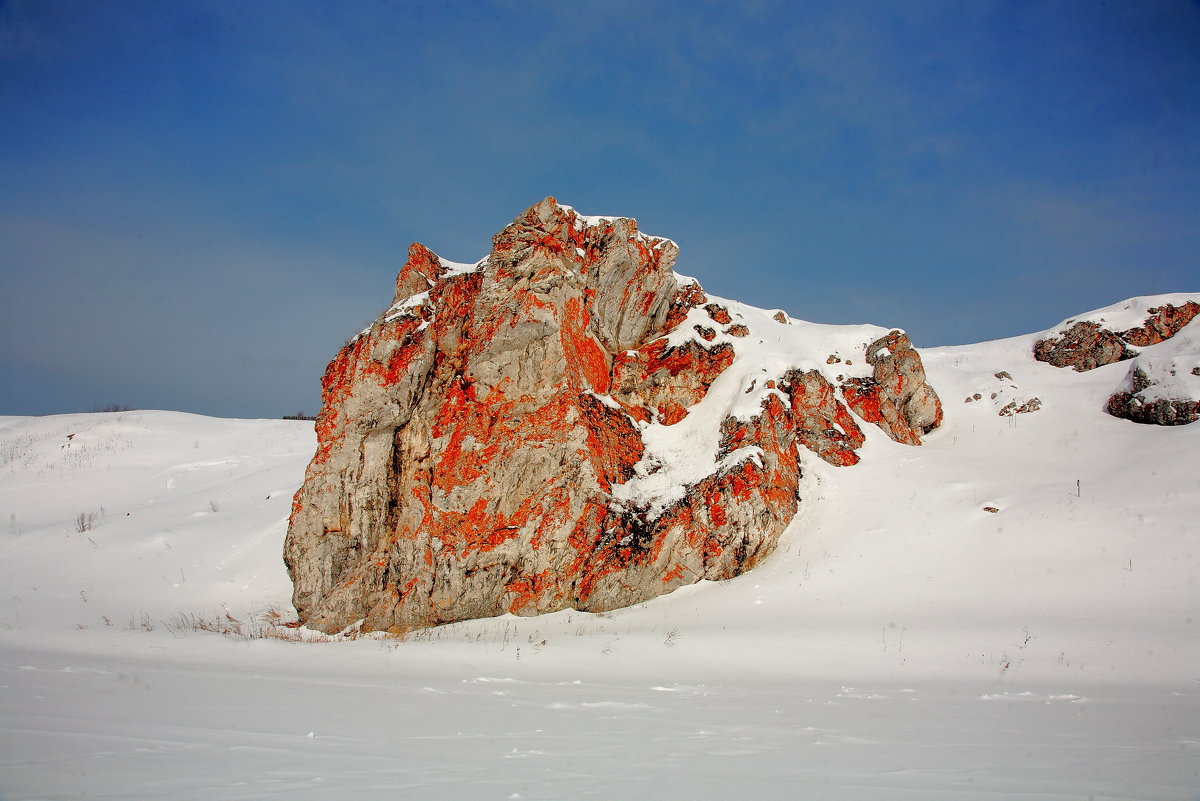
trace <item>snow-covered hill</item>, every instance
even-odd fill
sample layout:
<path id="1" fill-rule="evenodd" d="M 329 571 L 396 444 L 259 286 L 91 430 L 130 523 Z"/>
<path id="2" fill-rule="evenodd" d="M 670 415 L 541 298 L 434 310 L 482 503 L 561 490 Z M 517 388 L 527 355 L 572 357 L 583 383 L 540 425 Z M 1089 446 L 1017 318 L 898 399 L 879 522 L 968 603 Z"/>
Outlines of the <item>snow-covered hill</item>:
<path id="1" fill-rule="evenodd" d="M 570 613 L 466 622 L 393 639 L 295 643 L 307 635 L 274 625 L 292 614 L 281 551 L 291 500 L 315 445 L 311 423 L 220 420 L 165 411 L 0 419 L 0 798 L 342 799 L 759 798 L 881 799 L 1074 798 L 1195 799 L 1200 785 L 1200 477 L 1195 467 L 1200 425 L 1163 428 L 1115 419 L 1102 410 L 1130 367 L 1119 362 L 1081 374 L 1033 361 L 1032 336 L 921 352 L 929 378 L 945 405 L 945 423 L 919 449 L 869 437 L 857 467 L 839 469 L 808 457 L 809 492 L 778 550 L 764 565 L 733 581 L 695 585 L 637 607 L 600 615 Z"/>

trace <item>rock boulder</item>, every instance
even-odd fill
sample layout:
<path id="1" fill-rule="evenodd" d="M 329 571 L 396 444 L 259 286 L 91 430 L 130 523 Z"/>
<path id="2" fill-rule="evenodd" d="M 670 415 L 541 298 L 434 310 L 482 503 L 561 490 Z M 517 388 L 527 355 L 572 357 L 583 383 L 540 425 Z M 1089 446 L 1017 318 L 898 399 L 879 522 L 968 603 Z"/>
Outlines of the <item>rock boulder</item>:
<path id="1" fill-rule="evenodd" d="M 915 444 L 940 421 L 941 407 L 906 336 L 896 330 L 854 346 L 872 371 L 838 388 L 816 367 L 753 365 L 765 326 L 786 334 L 790 319 L 710 299 L 695 282 L 675 275 L 676 243 L 641 233 L 632 219 L 583 216 L 547 197 L 494 236 L 490 255 L 476 264 L 453 264 L 414 244 L 398 277 L 393 306 L 341 350 L 325 372 L 316 452 L 294 501 L 284 553 L 301 622 L 330 634 L 349 628 L 396 631 L 509 612 L 525 616 L 567 608 L 596 611 L 630 605 L 702 579 L 729 579 L 765 559 L 798 508 L 803 472 L 802 448 L 835 465 L 853 465 L 865 435 L 850 410 L 900 442 Z"/>

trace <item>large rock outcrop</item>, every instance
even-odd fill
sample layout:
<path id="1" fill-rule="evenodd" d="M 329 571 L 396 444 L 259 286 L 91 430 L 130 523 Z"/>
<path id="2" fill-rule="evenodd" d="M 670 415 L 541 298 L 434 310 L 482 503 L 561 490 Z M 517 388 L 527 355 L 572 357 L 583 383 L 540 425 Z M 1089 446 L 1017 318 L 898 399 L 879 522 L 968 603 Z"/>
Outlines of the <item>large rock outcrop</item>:
<path id="1" fill-rule="evenodd" d="M 295 499 L 284 552 L 300 620 L 330 634 L 350 626 L 393 631 L 506 613 L 535 614 L 569 608 L 599 611 L 633 604 L 698 580 L 731 578 L 763 560 L 796 512 L 803 473 L 801 447 L 838 466 L 856 463 L 864 435 L 851 410 L 899 442 L 914 444 L 940 421 L 941 408 L 905 335 L 884 329 L 807 326 L 737 304 L 718 302 L 671 270 L 679 249 L 669 240 L 642 234 L 631 219 L 585 217 L 547 197 L 495 236 L 489 256 L 472 266 L 446 262 L 419 244 L 411 247 L 390 309 L 340 351 L 324 375 L 317 450 Z M 835 366 L 798 353 L 763 360 L 767 327 L 776 341 L 833 343 L 848 358 Z"/>

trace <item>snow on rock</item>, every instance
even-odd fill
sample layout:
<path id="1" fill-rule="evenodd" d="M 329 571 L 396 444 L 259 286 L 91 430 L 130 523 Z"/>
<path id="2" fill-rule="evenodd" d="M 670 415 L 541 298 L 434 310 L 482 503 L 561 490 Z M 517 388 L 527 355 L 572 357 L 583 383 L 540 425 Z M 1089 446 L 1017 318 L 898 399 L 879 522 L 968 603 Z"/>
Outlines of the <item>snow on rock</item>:
<path id="1" fill-rule="evenodd" d="M 1200 324 L 1191 323 L 1167 340 L 1162 340 L 1134 359 L 1120 388 L 1108 399 L 1107 410 L 1110 414 L 1136 422 L 1170 426 L 1191 423 L 1200 418 Z"/>
<path id="2" fill-rule="evenodd" d="M 1065 321 L 1044 334 L 1034 345 L 1035 358 L 1058 367 L 1071 367 L 1079 373 L 1104 365 L 1133 358 L 1138 352 L 1137 348 L 1156 344 L 1172 337 L 1200 312 L 1200 305 L 1190 295 L 1177 294 L 1134 298 Z"/>
<path id="3" fill-rule="evenodd" d="M 1174 294 L 1133 298 L 1065 321 L 1044 334 L 1032 347 L 1035 358 L 1058 367 L 1071 367 L 1078 373 L 1121 361 L 1134 360 L 1124 379 L 1109 398 L 1106 407 L 1109 414 L 1136 422 L 1169 426 L 1190 423 L 1200 417 L 1200 384 L 1195 370 L 1199 347 L 1192 322 L 1200 311 L 1197 295 Z"/>
<path id="4" fill-rule="evenodd" d="M 547 197 L 495 236 L 489 256 L 473 265 L 454 265 L 416 243 L 398 277 L 393 307 L 340 351 L 325 373 L 316 453 L 295 498 L 285 550 L 297 612 L 308 627 L 332 634 L 350 626 L 395 631 L 502 614 L 532 615 L 569 608 L 595 612 L 627 606 L 703 579 L 728 579 L 754 566 L 770 553 L 798 509 L 804 472 L 799 445 L 834 465 L 854 465 L 865 436 L 854 416 L 878 426 L 894 441 L 914 446 L 941 421 L 941 403 L 925 379 L 920 358 L 903 332 L 868 326 L 817 326 L 705 294 L 697 283 L 672 271 L 679 248 L 671 240 L 644 234 L 626 217 L 585 217 Z"/>

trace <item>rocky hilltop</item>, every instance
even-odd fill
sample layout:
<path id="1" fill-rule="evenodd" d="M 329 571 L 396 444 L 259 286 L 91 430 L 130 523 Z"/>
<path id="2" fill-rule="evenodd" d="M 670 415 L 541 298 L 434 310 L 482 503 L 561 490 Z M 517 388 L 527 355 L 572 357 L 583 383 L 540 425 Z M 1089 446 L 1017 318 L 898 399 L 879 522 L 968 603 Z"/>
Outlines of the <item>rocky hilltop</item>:
<path id="1" fill-rule="evenodd" d="M 1132 299 L 1062 322 L 1033 344 L 1034 359 L 1059 367 L 1084 372 L 1118 362 L 1129 361 L 1130 367 L 1109 398 L 1106 409 L 1111 415 L 1140 423 L 1171 426 L 1191 423 L 1200 418 L 1200 331 L 1194 321 L 1200 314 L 1200 303 L 1186 295 L 1166 295 Z"/>
<path id="2" fill-rule="evenodd" d="M 523 616 L 570 608 L 600 611 L 633 604 L 703 579 L 726 579 L 748 570 L 767 556 L 799 507 L 808 453 L 837 466 L 852 466 L 871 426 L 896 442 L 915 445 L 941 421 L 941 404 L 925 377 L 920 357 L 903 332 L 868 326 L 818 326 L 707 295 L 696 282 L 672 272 L 679 248 L 669 239 L 643 234 L 633 219 L 585 216 L 549 197 L 526 211 L 494 237 L 490 253 L 476 264 L 452 264 L 416 243 L 398 275 L 393 305 L 340 351 L 324 375 L 317 450 L 294 502 L 284 553 L 301 622 L 329 634 L 350 627 L 395 631 L 511 612 Z"/>

